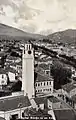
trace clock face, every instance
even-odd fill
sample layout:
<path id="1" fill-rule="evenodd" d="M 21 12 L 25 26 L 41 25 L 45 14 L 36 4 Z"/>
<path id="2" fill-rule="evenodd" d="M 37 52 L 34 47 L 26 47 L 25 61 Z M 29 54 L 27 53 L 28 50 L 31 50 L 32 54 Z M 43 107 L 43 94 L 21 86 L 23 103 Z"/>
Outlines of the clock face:
<path id="1" fill-rule="evenodd" d="M 31 50 L 30 51 L 29 49 L 28 54 L 31 54 Z"/>

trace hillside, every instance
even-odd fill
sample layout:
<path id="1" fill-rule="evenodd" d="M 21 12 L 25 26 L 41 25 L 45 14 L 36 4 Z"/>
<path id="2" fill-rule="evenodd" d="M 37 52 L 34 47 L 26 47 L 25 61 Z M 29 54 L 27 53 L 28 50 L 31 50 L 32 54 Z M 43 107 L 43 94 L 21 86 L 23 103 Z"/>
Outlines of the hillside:
<path id="1" fill-rule="evenodd" d="M 76 44 L 76 30 L 70 29 L 63 31 L 54 33 L 47 36 L 50 40 L 58 42 L 67 43 L 71 44 L 73 44 L 71 43 Z"/>
<path id="2" fill-rule="evenodd" d="M 31 38 L 36 39 L 41 39 L 45 38 L 45 36 L 37 34 L 33 34 L 25 32 L 21 30 L 8 26 L 0 23 L 0 38 L 3 39 L 13 39 L 11 38 L 20 39 L 27 39 Z"/>

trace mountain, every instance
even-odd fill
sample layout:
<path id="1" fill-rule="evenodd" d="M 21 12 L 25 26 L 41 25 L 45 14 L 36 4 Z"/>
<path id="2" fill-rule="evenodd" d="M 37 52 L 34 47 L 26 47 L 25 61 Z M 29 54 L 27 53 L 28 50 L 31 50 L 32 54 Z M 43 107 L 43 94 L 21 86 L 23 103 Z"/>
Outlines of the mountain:
<path id="1" fill-rule="evenodd" d="M 67 29 L 69 30 L 61 31 L 57 32 L 49 35 L 47 36 L 50 40 L 58 42 L 67 43 L 71 44 L 74 43 L 76 44 L 76 30 L 74 29 Z"/>
<path id="2" fill-rule="evenodd" d="M 37 34 L 33 34 L 25 32 L 21 30 L 8 26 L 0 23 L 0 38 L 2 39 L 6 39 L 10 38 L 13 39 L 11 38 L 19 39 L 23 38 L 21 39 L 31 39 L 29 38 L 36 39 L 41 39 L 45 38 L 45 36 Z"/>

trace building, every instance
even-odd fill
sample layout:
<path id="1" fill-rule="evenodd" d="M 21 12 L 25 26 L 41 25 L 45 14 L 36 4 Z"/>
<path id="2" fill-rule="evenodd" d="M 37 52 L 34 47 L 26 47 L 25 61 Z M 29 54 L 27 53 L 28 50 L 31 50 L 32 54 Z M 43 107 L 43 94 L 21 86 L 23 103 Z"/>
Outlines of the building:
<path id="1" fill-rule="evenodd" d="M 0 89 L 1 87 L 1 90 L 3 85 L 7 85 L 7 78 L 6 71 L 4 69 L 0 69 Z"/>
<path id="2" fill-rule="evenodd" d="M 52 77 L 50 76 L 49 78 L 49 76 L 42 73 L 36 72 L 37 76 L 35 83 L 35 87 L 36 97 L 37 95 L 41 95 L 52 94 L 53 92 L 53 81 L 54 81 Z"/>
<path id="3" fill-rule="evenodd" d="M 34 108 L 30 108 L 32 109 L 26 109 L 24 115 L 25 113 L 25 119 L 29 119 L 30 120 L 31 119 L 36 120 L 34 119 L 39 119 L 39 120 L 47 118 L 45 119 L 50 120 L 54 120 L 52 117 L 52 115 L 48 114 L 47 111 L 39 109 L 37 110 Z"/>
<path id="4" fill-rule="evenodd" d="M 22 60 L 23 58 L 22 69 L 22 90 L 24 90 L 24 95 L 28 94 L 28 97 L 31 98 L 33 97 L 35 93 L 34 92 L 34 54 L 33 49 L 31 44 L 25 44 L 25 47 L 23 51 L 23 56 Z"/>
<path id="5" fill-rule="evenodd" d="M 62 86 L 62 91 L 63 95 L 65 95 L 70 98 L 74 95 L 76 94 L 76 82 L 72 82 L 74 83 L 68 83 Z"/>
<path id="6" fill-rule="evenodd" d="M 32 107 L 31 106 L 30 102 L 27 96 L 21 95 L 19 95 L 19 92 L 17 97 L 17 92 L 16 95 L 12 96 L 11 96 L 0 98 L 0 117 L 2 117 L 6 119 L 7 120 L 11 120 L 13 118 L 14 119 L 19 118 L 23 118 L 23 114 L 25 109 Z"/>
<path id="7" fill-rule="evenodd" d="M 49 76 L 50 78 L 51 74 L 51 64 L 43 64 L 45 63 L 39 65 L 39 67 L 43 69 L 41 70 L 45 73 L 44 74 Z"/>

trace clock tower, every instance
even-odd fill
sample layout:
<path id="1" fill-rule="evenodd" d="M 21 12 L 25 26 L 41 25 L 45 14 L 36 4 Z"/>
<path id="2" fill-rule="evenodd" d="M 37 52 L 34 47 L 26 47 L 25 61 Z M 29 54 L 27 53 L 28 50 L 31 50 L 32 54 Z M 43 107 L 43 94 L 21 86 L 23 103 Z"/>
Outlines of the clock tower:
<path id="1" fill-rule="evenodd" d="M 34 52 L 32 51 L 34 51 L 31 44 L 25 44 L 23 52 L 22 63 L 22 90 L 24 91 L 24 95 L 28 95 L 29 98 L 32 98 L 34 95 Z"/>

